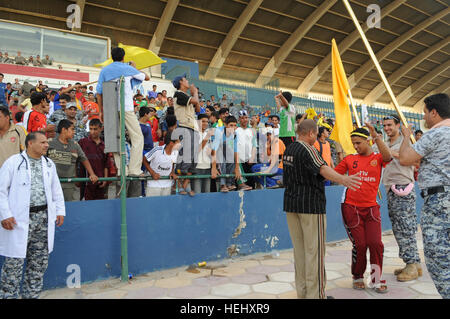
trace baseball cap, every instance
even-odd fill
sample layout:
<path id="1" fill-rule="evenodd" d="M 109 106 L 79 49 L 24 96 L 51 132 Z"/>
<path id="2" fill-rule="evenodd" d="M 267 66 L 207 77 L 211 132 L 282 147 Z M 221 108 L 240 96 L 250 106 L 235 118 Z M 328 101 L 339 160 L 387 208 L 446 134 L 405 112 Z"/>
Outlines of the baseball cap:
<path id="1" fill-rule="evenodd" d="M 72 107 L 77 108 L 76 104 L 73 102 L 68 102 L 66 107 L 67 109 Z"/>
<path id="2" fill-rule="evenodd" d="M 240 110 L 239 113 L 239 117 L 244 116 L 248 116 L 248 112 L 245 110 Z"/>
<path id="3" fill-rule="evenodd" d="M 184 78 L 186 78 L 187 74 L 185 72 L 183 75 L 175 77 L 172 82 L 172 83 L 177 90 L 178 88 L 179 90 L 180 86 L 179 82 Z"/>

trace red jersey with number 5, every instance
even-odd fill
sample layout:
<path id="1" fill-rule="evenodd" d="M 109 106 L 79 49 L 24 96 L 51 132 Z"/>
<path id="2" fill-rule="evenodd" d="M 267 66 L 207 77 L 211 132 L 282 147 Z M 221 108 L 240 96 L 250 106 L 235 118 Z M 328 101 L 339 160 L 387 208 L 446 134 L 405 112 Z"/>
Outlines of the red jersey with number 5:
<path id="1" fill-rule="evenodd" d="M 376 199 L 377 194 L 381 177 L 382 168 L 385 167 L 388 162 L 384 162 L 380 153 L 373 152 L 370 156 L 364 156 L 357 154 L 346 156 L 338 165 L 334 170 L 342 175 L 348 172 L 349 176 L 357 174 L 361 177 L 361 181 L 362 183 L 359 190 L 354 191 L 347 188 L 344 193 L 343 201 L 341 202 L 360 207 L 372 207 L 378 205 Z"/>

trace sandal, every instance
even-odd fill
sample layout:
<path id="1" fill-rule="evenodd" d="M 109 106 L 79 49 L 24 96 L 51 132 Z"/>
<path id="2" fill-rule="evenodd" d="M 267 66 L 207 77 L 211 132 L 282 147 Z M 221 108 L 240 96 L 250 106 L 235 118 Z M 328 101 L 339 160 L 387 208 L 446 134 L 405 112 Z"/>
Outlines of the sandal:
<path id="1" fill-rule="evenodd" d="M 226 187 L 229 189 L 227 190 L 231 191 L 235 190 L 237 187 L 234 185 L 230 185 Z"/>
<path id="2" fill-rule="evenodd" d="M 388 292 L 388 288 L 385 280 L 381 280 L 380 283 L 376 284 L 374 284 L 374 288 L 373 286 L 374 291 L 378 293 L 383 294 Z"/>
<path id="3" fill-rule="evenodd" d="M 357 280 L 353 280 L 353 289 L 360 290 L 364 290 L 365 288 L 364 279 L 355 279 Z"/>
<path id="4" fill-rule="evenodd" d="M 229 190 L 226 185 L 222 185 L 220 189 L 221 192 L 224 193 L 225 193 L 229 192 Z"/>
<path id="5" fill-rule="evenodd" d="M 244 183 L 240 185 L 239 185 L 238 189 L 241 190 L 247 191 L 252 190 L 252 189 L 253 188 L 248 185 Z"/>
<path id="6" fill-rule="evenodd" d="M 193 197 L 197 194 L 192 190 L 188 192 L 188 195 L 191 197 Z"/>
<path id="7" fill-rule="evenodd" d="M 184 188 L 180 188 L 178 194 L 183 195 L 187 195 L 188 194 Z"/>

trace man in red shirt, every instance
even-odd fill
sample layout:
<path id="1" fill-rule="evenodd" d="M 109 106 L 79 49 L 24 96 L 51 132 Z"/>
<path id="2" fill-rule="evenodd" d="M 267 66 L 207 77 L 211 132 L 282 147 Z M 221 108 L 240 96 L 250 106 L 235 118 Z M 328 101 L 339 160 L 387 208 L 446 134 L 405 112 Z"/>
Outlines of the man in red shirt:
<path id="1" fill-rule="evenodd" d="M 93 119 L 100 119 L 100 112 L 99 107 L 95 100 L 95 97 L 93 92 L 89 92 L 88 97 L 88 101 L 86 101 L 83 105 L 84 110 L 88 116 L 88 119 L 89 121 Z"/>
<path id="2" fill-rule="evenodd" d="M 348 172 L 349 175 L 360 174 L 361 188 L 356 191 L 349 189 L 345 190 L 341 207 L 344 224 L 348 235 L 353 245 L 352 256 L 353 289 L 365 289 L 364 278 L 367 262 L 366 258 L 367 248 L 369 248 L 370 254 L 372 286 L 376 292 L 383 293 L 387 292 L 387 286 L 384 280 L 381 280 L 384 247 L 381 236 L 381 217 L 379 207 L 376 198 L 381 177 L 382 168 L 386 166 L 392 159 L 389 149 L 376 132 L 372 125 L 365 123 L 370 132 L 363 128 L 358 128 L 351 133 L 351 140 L 358 154 L 348 155 L 335 169 L 337 173 L 344 174 Z M 369 143 L 369 135 L 376 143 L 380 153 L 375 153 Z"/>
<path id="3" fill-rule="evenodd" d="M 24 116 L 24 124 L 29 134 L 30 133 L 36 131 L 44 131 L 49 138 L 55 137 L 55 125 L 47 125 L 47 119 L 46 115 L 49 110 L 49 101 L 44 93 L 34 92 L 31 96 L 30 100 L 32 104 L 32 108 L 31 112 Z"/>

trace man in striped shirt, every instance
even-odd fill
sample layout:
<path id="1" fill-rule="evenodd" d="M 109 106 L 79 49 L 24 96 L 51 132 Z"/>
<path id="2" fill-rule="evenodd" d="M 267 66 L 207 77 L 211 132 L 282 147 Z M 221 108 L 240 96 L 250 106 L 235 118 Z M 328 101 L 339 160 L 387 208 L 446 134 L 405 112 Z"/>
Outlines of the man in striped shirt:
<path id="1" fill-rule="evenodd" d="M 358 189 L 360 184 L 358 176 L 350 176 L 340 175 L 328 166 L 313 146 L 316 140 L 318 131 L 316 123 L 312 120 L 305 120 L 297 127 L 298 140 L 287 147 L 283 157 L 283 182 L 285 186 L 284 201 L 284 209 L 286 213 L 288 226 L 294 250 L 296 287 L 298 298 L 326 299 L 325 286 L 326 282 L 324 262 L 325 252 L 326 217 L 326 204 L 324 180 L 330 180 L 343 185 L 352 189 Z"/>

